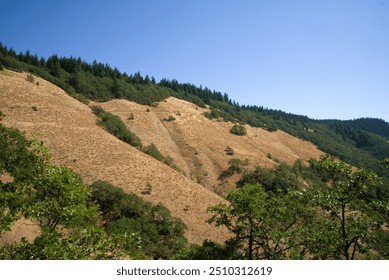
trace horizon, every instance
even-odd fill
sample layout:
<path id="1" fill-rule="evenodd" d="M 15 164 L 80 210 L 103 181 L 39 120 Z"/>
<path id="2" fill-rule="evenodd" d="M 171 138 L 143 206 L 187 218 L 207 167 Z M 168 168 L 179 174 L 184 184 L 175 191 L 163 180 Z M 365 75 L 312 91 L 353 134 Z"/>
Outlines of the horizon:
<path id="1" fill-rule="evenodd" d="M 291 2 L 287 1 L 242 1 L 236 4 L 232 1 L 197 2 L 165 1 L 134 1 L 124 3 L 117 1 L 101 1 L 63 2 L 56 0 L 37 3 L 6 1 L 0 14 L 4 22 L 13 22 L 5 28 L 0 28 L 0 41 L 8 48 L 12 48 L 18 53 L 28 51 L 46 59 L 51 55 L 80 57 L 89 63 L 95 60 L 129 74 L 138 73 L 155 77 L 157 81 L 164 78 L 205 87 L 224 93 L 241 105 L 255 105 L 316 119 L 330 119 L 349 120 L 367 117 L 389 121 L 387 106 L 389 99 L 389 85 L 387 78 L 389 71 L 389 1 L 323 1 L 312 3 L 308 1 Z"/>

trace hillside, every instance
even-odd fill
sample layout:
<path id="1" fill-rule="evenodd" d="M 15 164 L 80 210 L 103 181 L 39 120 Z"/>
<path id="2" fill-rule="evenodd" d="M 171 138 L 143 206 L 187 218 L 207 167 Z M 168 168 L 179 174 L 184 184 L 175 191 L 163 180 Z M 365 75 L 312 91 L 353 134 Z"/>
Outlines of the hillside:
<path id="1" fill-rule="evenodd" d="M 252 127 L 263 128 L 268 131 L 274 131 L 281 130 L 295 137 L 311 142 L 322 151 L 337 157 L 352 165 L 372 169 L 384 177 L 387 185 L 389 176 L 388 171 L 382 168 L 379 161 L 389 157 L 389 146 L 387 138 L 383 137 L 387 131 L 388 123 L 367 118 L 361 120 L 341 122 L 335 121 L 335 126 L 325 121 L 311 119 L 306 116 L 297 115 L 256 105 L 240 105 L 235 101 L 230 99 L 227 93 L 222 93 L 208 88 L 187 83 L 181 83 L 176 80 L 161 79 L 158 83 L 154 78 L 147 75 L 144 77 L 138 72 L 130 75 L 108 65 L 100 62 L 87 63 L 80 58 L 51 56 L 46 59 L 32 54 L 28 51 L 17 54 L 12 48 L 8 48 L 0 43 L 0 67 L 20 72 L 30 72 L 60 87 L 70 95 L 85 103 L 89 100 L 104 102 L 116 99 L 125 99 L 139 104 L 153 106 L 158 103 L 164 101 L 169 97 L 173 97 L 191 102 L 200 108 L 206 108 L 210 110 L 203 115 L 213 120 L 221 120 L 228 122 L 247 124 Z"/>
<path id="2" fill-rule="evenodd" d="M 51 151 L 54 164 L 69 166 L 82 177 L 85 183 L 89 184 L 99 179 L 108 181 L 129 193 L 133 192 L 154 203 L 161 203 L 170 209 L 173 215 L 182 219 L 188 227 L 187 236 L 189 242 L 196 243 L 209 239 L 221 242 L 225 240 L 226 232 L 205 223 L 208 216 L 205 208 L 225 201 L 212 191 L 219 184 L 229 189 L 233 186 L 232 182 L 221 182 L 217 179 L 221 172 L 226 169 L 230 158 L 224 151 L 228 144 L 235 150 L 235 157 L 243 160 L 247 158 L 251 166 L 258 165 L 272 166 L 275 158 L 291 163 L 298 159 L 306 160 L 312 157 L 317 157 L 322 153 L 308 142 L 299 140 L 281 131 L 269 132 L 259 128 L 246 127 L 249 133 L 245 136 L 236 136 L 228 132 L 233 124 L 207 119 L 202 114 L 208 109 L 200 109 L 191 103 L 173 98 L 169 98 L 155 107 L 146 106 L 125 100 L 114 100 L 100 104 L 104 109 L 120 116 L 129 128 L 139 136 L 144 144 L 153 143 L 160 149 L 163 154 L 171 156 L 176 164 L 178 171 L 162 163 L 117 139 L 95 123 L 97 119 L 88 106 L 67 95 L 62 89 L 40 78 L 34 76 L 32 81 L 28 81 L 26 73 L 17 73 L 9 71 L 0 71 L 1 94 L 0 99 L 0 111 L 5 114 L 2 121 L 6 126 L 18 128 L 29 137 L 37 137 Z M 151 194 L 141 195 L 148 183 L 152 186 Z M 171 114 L 176 120 L 169 122 L 163 121 Z M 134 120 L 127 120 L 130 113 L 134 116 Z"/>
<path id="3" fill-rule="evenodd" d="M 232 135 L 229 131 L 233 124 L 228 122 L 222 122 L 206 118 L 202 115 L 210 110 L 197 107 L 191 103 L 171 97 L 164 102 L 160 102 L 157 107 L 147 107 L 125 100 L 116 99 L 103 103 L 93 103 L 118 116 L 125 122 L 128 128 L 141 138 L 145 146 L 154 143 L 163 154 L 172 157 L 175 164 L 186 176 L 197 181 L 209 189 L 223 191 L 234 188 L 236 183 L 232 180 L 222 181 L 218 179 L 221 173 L 228 168 L 229 159 L 236 158 L 242 160 L 248 159 L 249 164 L 246 168 L 253 168 L 257 165 L 271 167 L 275 165 L 277 159 L 292 165 L 298 158 L 305 161 L 313 157 L 318 157 L 321 153 L 315 146 L 308 142 L 302 141 L 281 131 L 269 132 L 263 129 L 246 126 L 247 135 L 243 136 Z M 225 150 L 228 145 L 234 150 L 234 155 L 227 155 Z M 165 121 L 170 116 L 175 118 L 171 121 Z M 134 119 L 127 119 L 130 114 Z"/>

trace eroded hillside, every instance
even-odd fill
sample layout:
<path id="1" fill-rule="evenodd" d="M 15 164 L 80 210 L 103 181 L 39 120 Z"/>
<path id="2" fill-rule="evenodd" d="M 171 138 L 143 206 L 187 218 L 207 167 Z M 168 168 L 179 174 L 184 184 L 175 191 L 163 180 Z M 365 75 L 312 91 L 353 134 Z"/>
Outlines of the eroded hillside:
<path id="1" fill-rule="evenodd" d="M 211 190 L 218 189 L 231 189 L 234 185 L 234 180 L 226 181 L 217 180 L 221 173 L 228 168 L 228 161 L 233 157 L 243 160 L 248 159 L 249 168 L 256 165 L 267 166 L 274 165 L 276 159 L 290 163 L 298 159 L 306 160 L 312 157 L 317 157 L 321 152 L 309 142 L 304 142 L 281 131 L 270 132 L 257 128 L 246 127 L 248 133 L 244 136 L 232 135 L 229 131 L 233 124 L 209 120 L 202 115 L 205 109 L 198 108 L 193 104 L 174 98 L 170 98 L 154 107 L 145 106 L 124 100 L 115 100 L 98 104 L 106 110 L 120 116 L 127 126 L 140 137 L 144 145 L 154 143 L 163 154 L 172 157 L 177 170 L 162 163 L 117 139 L 96 124 L 96 117 L 88 106 L 72 98 L 59 88 L 37 77 L 30 81 L 26 80 L 27 74 L 7 71 L 0 71 L 0 109 L 5 115 L 2 122 L 7 126 L 17 128 L 26 133 L 27 137 L 37 137 L 51 151 L 53 163 L 70 167 L 82 177 L 85 183 L 91 183 L 99 179 L 108 181 L 128 192 L 133 192 L 154 203 L 162 203 L 171 210 L 173 215 L 182 219 L 188 227 L 187 237 L 190 242 L 198 243 L 205 239 L 224 241 L 227 233 L 206 223 L 208 216 L 206 208 L 225 201 Z M 234 155 L 227 155 L 225 151 L 227 145 L 234 149 Z M 145 194 L 144 190 L 151 186 L 151 191 Z M 170 115 L 175 118 L 168 121 Z"/>
<path id="2" fill-rule="evenodd" d="M 175 163 L 184 174 L 211 190 L 226 191 L 235 187 L 235 177 L 224 180 L 219 179 L 220 174 L 227 169 L 229 160 L 236 158 L 243 161 L 247 159 L 249 164 L 246 168 L 253 168 L 257 166 L 274 166 L 279 160 L 292 165 L 297 159 L 306 161 L 313 157 L 318 157 L 322 152 L 309 142 L 301 140 L 279 130 L 275 132 L 269 132 L 263 129 L 246 126 L 247 135 L 242 136 L 234 135 L 229 132 L 233 124 L 209 119 L 202 115 L 208 109 L 202 109 L 191 103 L 171 97 L 164 102 L 160 102 L 156 107 L 143 106 L 126 100 L 114 100 L 104 103 L 93 103 L 121 117 L 129 129 L 137 134 L 145 145 L 154 143 L 163 154 L 172 157 Z M 226 150 L 227 145 L 234 150 L 234 155 L 227 155 Z"/>

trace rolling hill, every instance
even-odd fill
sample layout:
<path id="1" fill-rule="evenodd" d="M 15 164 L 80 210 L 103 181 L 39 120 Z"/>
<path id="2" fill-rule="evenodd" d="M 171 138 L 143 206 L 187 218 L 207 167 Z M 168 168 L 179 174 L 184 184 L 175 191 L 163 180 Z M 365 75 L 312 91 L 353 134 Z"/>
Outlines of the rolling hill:
<path id="1" fill-rule="evenodd" d="M 71 168 L 80 175 L 85 183 L 90 184 L 97 180 L 105 180 L 121 188 L 126 192 L 138 194 L 148 201 L 162 204 L 169 208 L 173 215 L 182 219 L 188 227 L 186 235 L 190 243 L 200 243 L 206 239 L 222 242 L 228 233 L 205 222 L 209 216 L 206 212 L 207 207 L 226 201 L 214 191 L 224 192 L 235 187 L 236 179 L 218 180 L 221 173 L 228 168 L 228 162 L 231 158 L 248 159 L 249 167 L 275 165 L 278 160 L 291 163 L 298 159 L 305 161 L 313 157 L 317 158 L 322 152 L 309 142 L 298 139 L 280 130 L 272 132 L 246 125 L 247 135 L 243 136 L 232 135 L 229 131 L 234 123 L 206 118 L 203 113 L 210 111 L 209 107 L 202 108 L 190 102 L 171 97 L 152 106 L 142 105 L 125 99 L 115 99 L 105 102 L 91 102 L 120 117 L 129 129 L 139 136 L 145 145 L 154 143 L 163 154 L 172 158 L 174 163 L 174 169 L 116 138 L 96 124 L 97 119 L 90 107 L 71 97 L 60 88 L 36 76 L 31 77 L 25 72 L 0 71 L 0 111 L 4 113 L 2 123 L 7 126 L 17 128 L 31 138 L 36 137 L 51 151 L 53 163 Z M 227 155 L 225 151 L 227 145 L 234 149 L 234 156 Z M 143 194 L 148 184 L 152 187 L 150 194 Z M 167 121 L 171 115 L 175 120 Z"/>

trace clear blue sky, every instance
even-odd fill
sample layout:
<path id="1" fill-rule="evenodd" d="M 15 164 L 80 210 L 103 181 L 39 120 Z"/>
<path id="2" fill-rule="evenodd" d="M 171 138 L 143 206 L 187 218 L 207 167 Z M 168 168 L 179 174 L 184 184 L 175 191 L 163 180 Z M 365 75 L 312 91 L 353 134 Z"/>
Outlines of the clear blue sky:
<path id="1" fill-rule="evenodd" d="M 158 81 L 162 78 L 175 79 L 227 93 L 233 99 L 242 104 L 258 105 L 304 115 L 314 118 L 329 118 L 348 119 L 362 117 L 377 117 L 389 120 L 389 0 L 282 0 L 148 0 L 125 1 L 113 0 L 104 1 L 46 0 L 0 0 L 0 42 L 18 52 L 28 50 L 32 53 L 46 58 L 53 54 L 80 57 L 90 63 L 95 59 L 99 62 L 106 63 L 130 74 L 139 71 L 144 75 L 154 76 Z"/>

